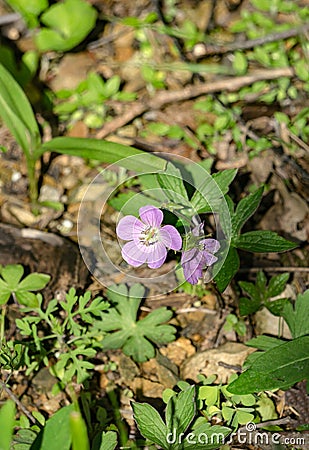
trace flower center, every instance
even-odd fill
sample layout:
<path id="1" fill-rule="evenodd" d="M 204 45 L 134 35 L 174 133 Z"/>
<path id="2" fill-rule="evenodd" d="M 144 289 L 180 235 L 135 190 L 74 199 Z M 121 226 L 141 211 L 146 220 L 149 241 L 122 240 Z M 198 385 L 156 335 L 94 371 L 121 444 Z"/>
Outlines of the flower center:
<path id="1" fill-rule="evenodd" d="M 141 233 L 140 240 L 140 242 L 144 245 L 149 246 L 155 244 L 157 241 L 158 243 L 158 228 L 149 226 Z"/>

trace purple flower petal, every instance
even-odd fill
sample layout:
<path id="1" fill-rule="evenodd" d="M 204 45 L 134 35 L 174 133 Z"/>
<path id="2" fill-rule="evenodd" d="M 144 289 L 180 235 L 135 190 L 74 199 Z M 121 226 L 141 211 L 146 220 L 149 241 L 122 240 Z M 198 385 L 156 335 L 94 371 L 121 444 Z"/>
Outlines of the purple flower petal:
<path id="1" fill-rule="evenodd" d="M 202 222 L 196 226 L 192 229 L 192 234 L 197 237 L 203 235 L 203 229 L 204 223 Z"/>
<path id="2" fill-rule="evenodd" d="M 116 228 L 116 233 L 120 239 L 127 240 L 132 240 L 138 235 L 145 229 L 145 225 L 138 219 L 132 215 L 128 215 L 128 216 L 123 217 L 119 222 Z"/>
<path id="3" fill-rule="evenodd" d="M 206 251 L 204 251 L 203 254 L 203 262 L 204 262 L 203 266 L 210 266 L 214 264 L 218 259 L 217 257 L 210 253 Z"/>
<path id="4" fill-rule="evenodd" d="M 201 264 L 196 264 L 196 260 L 191 260 L 182 265 L 185 278 L 188 282 L 192 284 L 196 284 L 198 283 L 198 279 L 202 277 L 202 268 L 203 268 Z"/>
<path id="5" fill-rule="evenodd" d="M 174 250 L 180 250 L 182 245 L 182 239 L 179 233 L 174 226 L 170 225 L 166 225 L 161 228 L 159 232 L 160 240 L 167 248 Z"/>
<path id="6" fill-rule="evenodd" d="M 144 223 L 153 227 L 159 228 L 163 220 L 163 212 L 159 209 L 151 205 L 146 205 L 148 206 L 141 207 L 139 210 L 139 214 L 141 219 Z"/>
<path id="7" fill-rule="evenodd" d="M 155 269 L 161 267 L 165 260 L 167 255 L 167 251 L 165 245 L 160 242 L 158 242 L 152 246 L 152 252 L 147 255 L 147 261 L 148 267 Z"/>
<path id="8" fill-rule="evenodd" d="M 126 262 L 134 267 L 138 267 L 145 263 L 147 258 L 147 254 L 141 246 L 136 245 L 136 243 L 132 241 L 127 243 L 122 247 L 122 256 L 123 258 Z"/>
<path id="9" fill-rule="evenodd" d="M 201 240 L 200 242 L 203 246 L 204 251 L 207 251 L 211 253 L 216 253 L 220 248 L 220 242 L 215 239 L 203 239 L 205 240 Z"/>

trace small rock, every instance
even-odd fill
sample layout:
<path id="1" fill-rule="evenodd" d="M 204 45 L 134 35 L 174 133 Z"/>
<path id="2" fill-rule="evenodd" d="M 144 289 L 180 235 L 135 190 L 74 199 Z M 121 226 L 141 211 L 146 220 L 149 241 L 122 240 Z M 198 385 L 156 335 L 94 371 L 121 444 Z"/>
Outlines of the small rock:
<path id="1" fill-rule="evenodd" d="M 202 374 L 207 377 L 216 373 L 218 382 L 227 383 L 230 376 L 234 373 L 238 371 L 243 364 L 248 355 L 255 350 L 240 343 L 229 342 L 219 347 L 197 353 L 184 363 L 181 369 L 181 375 L 182 379 L 191 379 L 197 382 L 197 375 Z"/>

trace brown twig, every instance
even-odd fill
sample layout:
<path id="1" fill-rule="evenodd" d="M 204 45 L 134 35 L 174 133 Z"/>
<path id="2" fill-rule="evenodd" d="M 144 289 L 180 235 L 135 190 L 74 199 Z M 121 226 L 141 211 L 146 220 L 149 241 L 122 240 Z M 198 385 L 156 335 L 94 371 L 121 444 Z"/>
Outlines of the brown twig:
<path id="1" fill-rule="evenodd" d="M 224 54 L 238 50 L 246 50 L 269 43 L 290 38 L 304 33 L 309 30 L 309 24 L 305 24 L 305 25 L 280 32 L 275 33 L 264 36 L 260 38 L 245 41 L 241 42 L 234 42 L 230 44 L 221 46 L 215 45 L 210 45 L 204 44 L 204 49 L 200 43 L 198 58 L 209 56 L 220 55 Z"/>
<path id="2" fill-rule="evenodd" d="M 167 104 L 191 99 L 203 95 L 223 91 L 232 92 L 236 91 L 245 86 L 250 85 L 258 81 L 269 80 L 274 80 L 283 77 L 291 77 L 295 74 L 291 67 L 285 67 L 276 69 L 255 71 L 255 73 L 243 76 L 224 78 L 220 80 L 186 87 L 181 90 L 173 91 L 157 91 L 155 98 L 147 98 L 136 101 L 128 111 L 109 122 L 96 134 L 96 139 L 102 139 L 128 123 L 148 110 L 160 109 Z"/>
<path id="3" fill-rule="evenodd" d="M 18 398 L 2 380 L 0 380 L 0 385 L 2 388 L 9 396 L 15 403 L 18 407 L 28 418 L 33 424 L 37 424 L 37 422 L 36 420 L 27 409 L 21 402 Z"/>

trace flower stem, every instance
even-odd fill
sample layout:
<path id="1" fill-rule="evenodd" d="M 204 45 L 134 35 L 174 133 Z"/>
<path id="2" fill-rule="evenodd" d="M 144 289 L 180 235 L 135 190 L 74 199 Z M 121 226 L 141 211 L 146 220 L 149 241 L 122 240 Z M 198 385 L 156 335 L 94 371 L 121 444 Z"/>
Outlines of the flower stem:
<path id="1" fill-rule="evenodd" d="M 35 171 L 35 165 L 36 161 L 30 157 L 26 157 L 27 168 L 29 183 L 29 195 L 31 204 L 31 208 L 34 215 L 38 215 L 39 213 L 38 200 L 38 182 Z"/>

